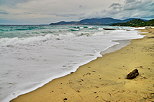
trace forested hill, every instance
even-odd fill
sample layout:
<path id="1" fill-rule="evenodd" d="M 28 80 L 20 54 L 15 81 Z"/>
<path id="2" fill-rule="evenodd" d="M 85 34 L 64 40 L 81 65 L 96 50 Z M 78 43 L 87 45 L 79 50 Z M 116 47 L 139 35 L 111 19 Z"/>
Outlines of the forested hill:
<path id="1" fill-rule="evenodd" d="M 154 19 L 150 20 L 134 19 L 132 20 L 131 20 L 127 22 L 122 23 L 118 23 L 110 24 L 113 26 L 130 26 L 135 27 L 148 26 L 154 26 Z"/>

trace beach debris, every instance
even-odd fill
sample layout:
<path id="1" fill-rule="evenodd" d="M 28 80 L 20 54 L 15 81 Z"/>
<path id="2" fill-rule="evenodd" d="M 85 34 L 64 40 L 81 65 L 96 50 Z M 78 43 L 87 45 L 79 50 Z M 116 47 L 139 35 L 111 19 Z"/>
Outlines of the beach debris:
<path id="1" fill-rule="evenodd" d="M 64 98 L 64 100 L 67 100 L 67 98 Z"/>
<path id="2" fill-rule="evenodd" d="M 72 72 L 69 74 L 73 74 L 75 72 Z"/>
<path id="3" fill-rule="evenodd" d="M 128 79 L 132 79 L 136 78 L 139 74 L 138 70 L 136 69 L 133 70 L 133 71 L 128 74 L 126 78 Z"/>
<path id="4" fill-rule="evenodd" d="M 105 30 L 117 30 L 114 28 L 102 28 Z"/>
<path id="5" fill-rule="evenodd" d="M 79 93 L 81 91 L 79 90 L 75 91 Z"/>

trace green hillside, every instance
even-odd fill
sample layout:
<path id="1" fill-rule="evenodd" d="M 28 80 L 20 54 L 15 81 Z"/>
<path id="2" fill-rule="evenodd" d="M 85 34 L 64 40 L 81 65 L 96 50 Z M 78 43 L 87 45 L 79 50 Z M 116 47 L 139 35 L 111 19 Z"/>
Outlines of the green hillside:
<path id="1" fill-rule="evenodd" d="M 115 23 L 111 25 L 114 26 L 130 26 L 134 27 L 147 26 L 154 26 L 154 19 L 147 21 L 139 19 L 135 19 L 124 23 Z"/>

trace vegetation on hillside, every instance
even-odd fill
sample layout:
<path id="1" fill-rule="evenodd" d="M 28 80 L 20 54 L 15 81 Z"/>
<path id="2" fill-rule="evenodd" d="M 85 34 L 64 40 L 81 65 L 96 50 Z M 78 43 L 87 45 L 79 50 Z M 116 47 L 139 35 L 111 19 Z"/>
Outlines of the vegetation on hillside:
<path id="1" fill-rule="evenodd" d="M 148 26 L 154 26 L 154 19 L 147 21 L 140 19 L 136 19 L 123 23 L 115 23 L 111 25 L 114 26 L 130 26 L 135 27 Z"/>

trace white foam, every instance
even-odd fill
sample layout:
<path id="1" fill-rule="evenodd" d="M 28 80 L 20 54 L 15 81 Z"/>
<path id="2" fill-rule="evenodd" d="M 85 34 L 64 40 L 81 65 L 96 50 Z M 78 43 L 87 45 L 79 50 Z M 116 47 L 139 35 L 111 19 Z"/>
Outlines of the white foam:
<path id="1" fill-rule="evenodd" d="M 27 38 L 17 38 L 19 37 L 11 38 L 1 38 L 0 41 L 0 46 L 12 46 L 10 45 L 14 46 L 12 45 L 25 44 L 29 44 L 27 43 L 31 44 L 29 43 L 34 43 L 42 41 L 44 41 L 48 40 L 52 38 L 51 34 L 48 34 L 44 36 L 31 37 Z"/>
<path id="2" fill-rule="evenodd" d="M 133 28 L 137 30 L 138 29 L 145 29 L 145 27 L 137 27 Z"/>
<path id="3" fill-rule="evenodd" d="M 62 35 L 64 34 L 59 34 L 59 40 L 55 40 L 56 37 L 54 37 L 50 35 L 27 38 L 25 38 L 1 39 L 0 48 L 1 46 L 0 57 L 0 69 L 1 67 L 0 76 L 0 101 L 3 102 L 8 102 L 19 95 L 29 92 L 37 88 L 42 86 L 46 83 L 56 78 L 69 74 L 71 72 L 75 72 L 78 67 L 91 61 L 101 56 L 101 51 L 103 51 L 117 44 L 120 44 L 117 42 L 112 42 L 115 40 L 125 40 L 141 38 L 143 37 L 142 35 L 138 35 L 138 31 L 132 31 L 118 30 L 116 31 L 104 31 L 95 33 L 90 36 L 73 36 L 76 34 L 71 34 L 71 36 L 66 36 L 70 34 Z M 13 45 L 13 47 L 3 46 L 5 45 Z M 34 46 L 29 46 L 32 44 Z"/>
<path id="4" fill-rule="evenodd" d="M 55 35 L 49 34 L 37 36 L 30 37 L 24 38 L 20 38 L 16 37 L 12 38 L 1 38 L 0 41 L 0 46 L 3 47 L 8 46 L 6 47 L 12 46 L 23 45 L 28 44 L 32 44 L 44 42 L 48 40 L 58 40 L 65 39 L 67 37 L 74 37 L 75 35 L 73 33 L 69 32 L 68 33 Z"/>

